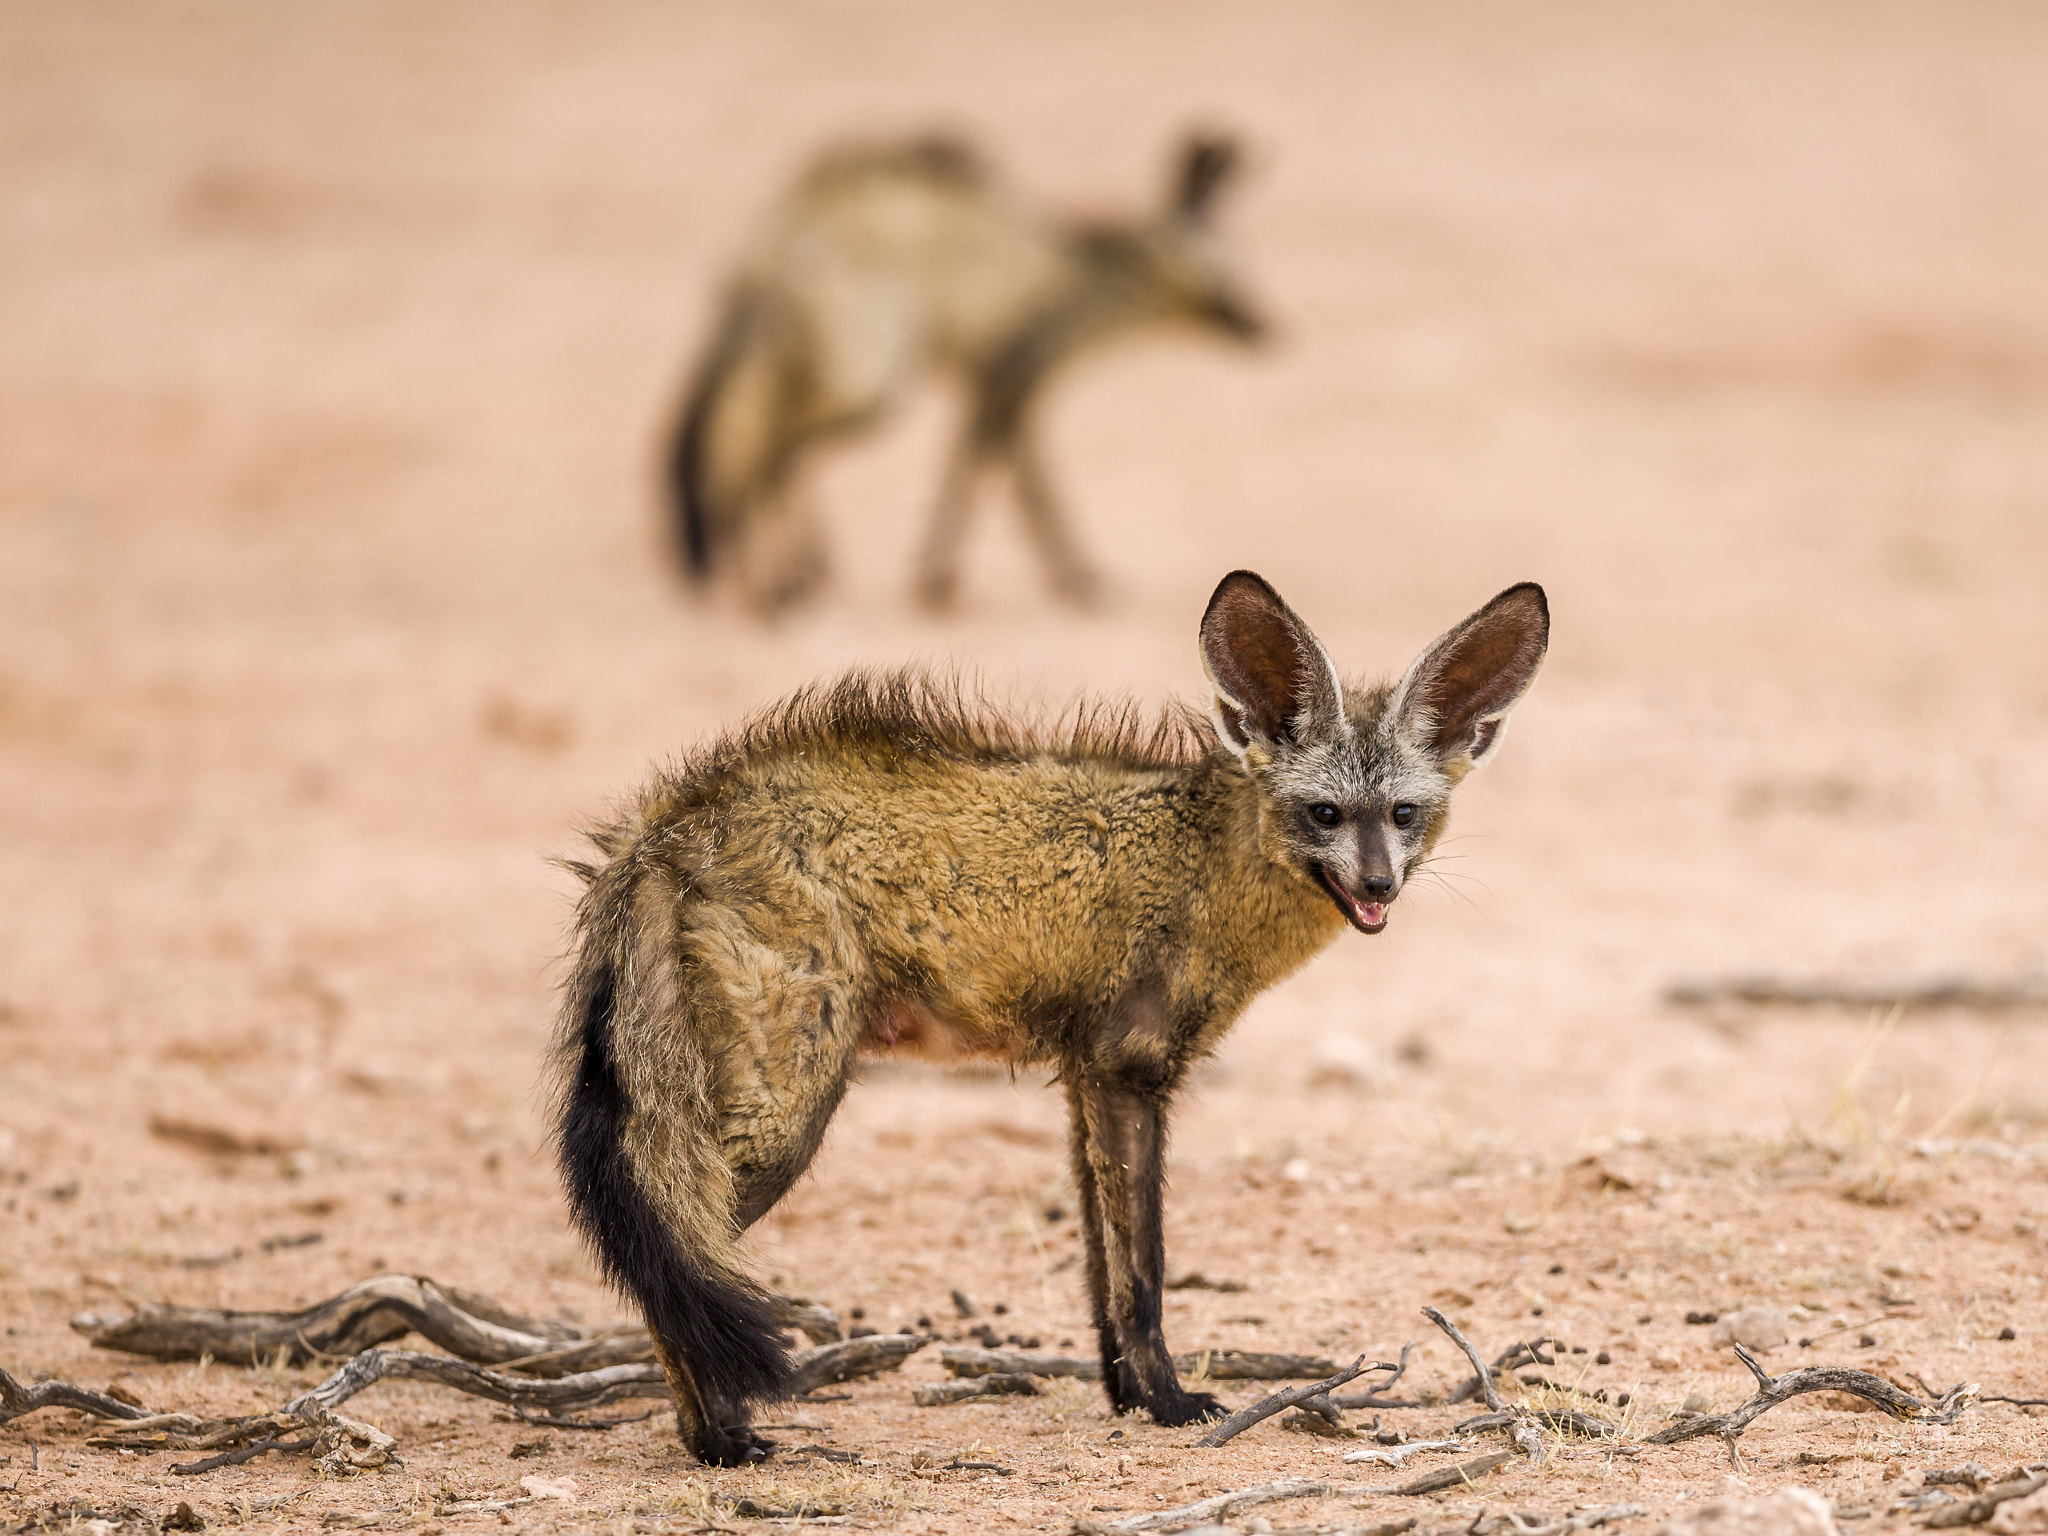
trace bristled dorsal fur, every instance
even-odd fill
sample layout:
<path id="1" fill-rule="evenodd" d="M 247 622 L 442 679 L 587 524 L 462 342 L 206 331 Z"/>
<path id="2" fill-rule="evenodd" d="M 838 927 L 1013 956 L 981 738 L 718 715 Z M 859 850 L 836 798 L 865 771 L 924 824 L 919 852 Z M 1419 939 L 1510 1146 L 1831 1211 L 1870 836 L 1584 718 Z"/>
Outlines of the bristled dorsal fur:
<path id="1" fill-rule="evenodd" d="M 1130 699 L 1082 697 L 1052 709 L 1002 703 L 958 676 L 908 669 L 858 670 L 806 687 L 759 711 L 700 748 L 658 770 L 640 803 L 675 810 L 712 799 L 735 772 L 769 758 L 807 751 L 850 752 L 881 759 L 920 757 L 987 765 L 1042 760 L 1095 763 L 1137 772 L 1182 769 L 1223 757 L 1211 722 L 1194 708 L 1179 702 L 1152 708 Z M 621 852 L 630 821 L 614 820 L 587 833 L 607 858 Z M 592 865 L 564 861 L 587 882 L 596 875 Z"/>

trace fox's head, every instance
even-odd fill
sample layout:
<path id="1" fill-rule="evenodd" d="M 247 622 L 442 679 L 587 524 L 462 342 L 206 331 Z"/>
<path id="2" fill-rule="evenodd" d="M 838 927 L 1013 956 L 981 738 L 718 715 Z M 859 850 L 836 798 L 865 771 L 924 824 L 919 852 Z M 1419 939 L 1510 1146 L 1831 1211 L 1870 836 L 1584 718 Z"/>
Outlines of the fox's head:
<path id="1" fill-rule="evenodd" d="M 1234 175 L 1240 152 L 1229 138 L 1196 135 L 1184 141 L 1170 173 L 1165 200 L 1158 212 L 1134 224 L 1099 226 L 1085 233 L 1099 262 L 1118 273 L 1128 308 L 1123 321 L 1191 323 L 1242 341 L 1255 341 L 1267 331 L 1266 321 L 1243 288 L 1214 218 L 1217 196 Z"/>
<path id="2" fill-rule="evenodd" d="M 1315 635 L 1262 577 L 1240 569 L 1219 583 L 1202 621 L 1199 641 L 1214 695 L 1211 713 L 1220 739 L 1260 788 L 1261 847 L 1268 856 L 1326 894 L 1355 928 L 1373 934 L 1386 926 L 1388 908 L 1443 829 L 1452 790 L 1497 748 L 1508 713 L 1530 686 L 1546 652 L 1549 620 L 1545 593 L 1533 582 L 1510 587 L 1431 644 L 1393 687 L 1347 688 Z"/>

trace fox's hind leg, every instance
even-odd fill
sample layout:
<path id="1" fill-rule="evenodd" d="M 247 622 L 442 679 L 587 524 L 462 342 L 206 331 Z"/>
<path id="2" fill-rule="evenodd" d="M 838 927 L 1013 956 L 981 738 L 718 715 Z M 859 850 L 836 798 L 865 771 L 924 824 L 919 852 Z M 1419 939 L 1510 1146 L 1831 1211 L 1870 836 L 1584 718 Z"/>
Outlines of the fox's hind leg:
<path id="1" fill-rule="evenodd" d="M 588 944 L 570 986 L 559 1153 L 572 1213 L 611 1278 L 640 1303 L 676 1401 L 679 1433 L 695 1454 L 710 1465 L 737 1465 L 762 1458 L 773 1448 L 750 1429 L 749 1404 L 784 1394 L 788 1360 L 769 1296 L 742 1271 L 735 1246 L 740 1232 L 775 1203 L 807 1165 L 842 1094 L 855 1034 L 839 981 L 709 925 L 683 941 L 673 932 L 673 897 L 652 889 L 610 910 L 612 944 Z"/>
<path id="2" fill-rule="evenodd" d="M 830 578 L 832 561 L 810 493 L 809 481 L 794 468 L 759 496 L 742 545 L 740 583 L 746 603 L 760 616 L 772 619 L 811 600 Z"/>
<path id="3" fill-rule="evenodd" d="M 1054 592 L 1063 600 L 1081 609 L 1098 606 L 1102 597 L 1102 580 L 1080 550 L 1047 476 L 1035 444 L 1029 436 L 1020 434 L 1008 452 L 1019 510 L 1025 526 L 1047 570 Z"/>

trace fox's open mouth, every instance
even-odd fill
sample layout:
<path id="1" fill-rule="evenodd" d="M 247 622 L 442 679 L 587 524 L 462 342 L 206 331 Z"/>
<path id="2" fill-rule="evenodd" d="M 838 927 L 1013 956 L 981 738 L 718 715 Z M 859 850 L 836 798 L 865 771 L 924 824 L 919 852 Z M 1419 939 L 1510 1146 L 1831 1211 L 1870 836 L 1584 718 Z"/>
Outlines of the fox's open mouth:
<path id="1" fill-rule="evenodd" d="M 1379 902 L 1362 903 L 1345 891 L 1324 865 L 1319 863 L 1314 867 L 1319 879 L 1350 923 L 1361 932 L 1371 934 L 1381 931 L 1386 925 L 1388 918 L 1387 904 Z"/>

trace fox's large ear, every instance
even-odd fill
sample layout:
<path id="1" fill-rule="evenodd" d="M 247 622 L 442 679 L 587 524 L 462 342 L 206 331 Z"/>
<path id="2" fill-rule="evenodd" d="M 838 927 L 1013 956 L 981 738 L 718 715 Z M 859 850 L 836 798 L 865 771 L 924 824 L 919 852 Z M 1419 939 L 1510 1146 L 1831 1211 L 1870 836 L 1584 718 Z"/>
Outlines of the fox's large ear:
<path id="1" fill-rule="evenodd" d="M 1507 714 L 1531 685 L 1547 650 L 1549 618 L 1546 596 L 1536 583 L 1523 583 L 1508 589 L 1435 641 L 1411 667 L 1396 690 L 1389 710 L 1399 729 L 1412 735 L 1445 766 L 1469 769 L 1489 755 L 1498 742 Z"/>
<path id="2" fill-rule="evenodd" d="M 1184 141 L 1170 192 L 1170 210 L 1177 217 L 1195 223 L 1205 220 L 1218 190 L 1230 177 L 1238 162 L 1239 154 L 1236 142 L 1228 137 L 1196 134 Z"/>
<path id="3" fill-rule="evenodd" d="M 1263 578 L 1241 569 L 1225 577 L 1214 592 L 1200 626 L 1201 653 L 1214 693 L 1212 715 L 1222 742 L 1242 760 L 1255 744 L 1270 750 L 1335 734 L 1343 729 L 1341 687 L 1332 662 L 1314 635 Z"/>

